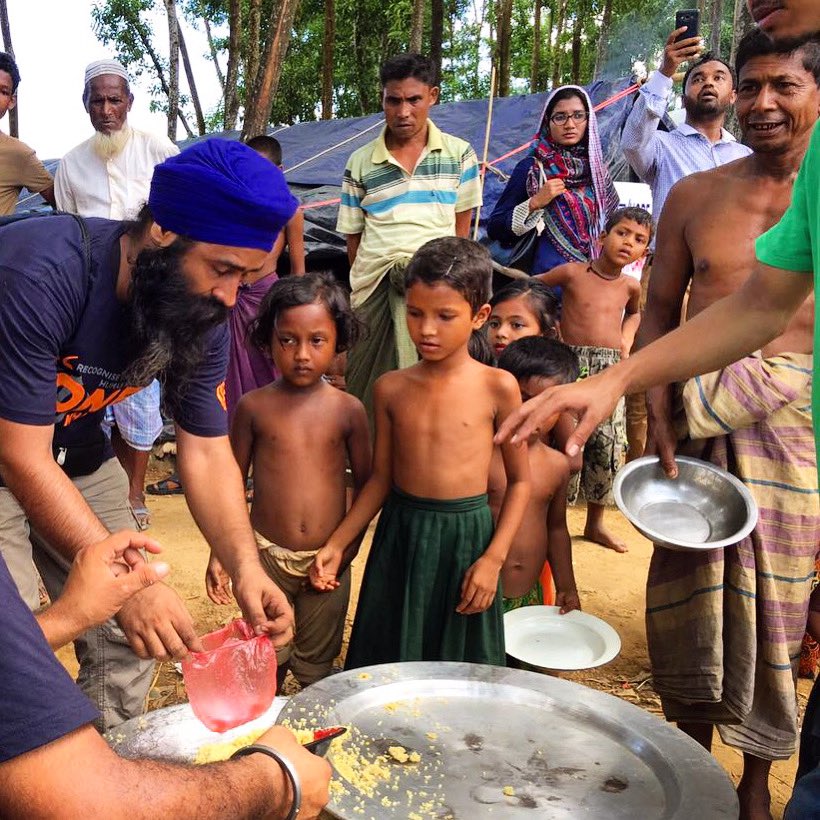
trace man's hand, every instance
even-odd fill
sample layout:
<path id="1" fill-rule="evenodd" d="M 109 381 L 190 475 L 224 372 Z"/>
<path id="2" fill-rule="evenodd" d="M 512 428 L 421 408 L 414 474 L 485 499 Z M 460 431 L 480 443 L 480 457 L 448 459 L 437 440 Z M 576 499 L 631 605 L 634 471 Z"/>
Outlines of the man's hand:
<path id="1" fill-rule="evenodd" d="M 483 555 L 466 571 L 461 590 L 461 600 L 456 608 L 456 612 L 463 615 L 476 614 L 487 610 L 492 604 L 498 589 L 498 579 L 501 567 L 499 563 Z"/>
<path id="2" fill-rule="evenodd" d="M 546 181 L 536 193 L 529 199 L 531 210 L 536 210 L 544 208 L 554 199 L 565 192 L 566 188 L 563 179 L 557 178 L 551 178 Z"/>
<path id="3" fill-rule="evenodd" d="M 157 542 L 132 531 L 121 531 L 96 544 L 83 548 L 76 555 L 61 594 L 49 609 L 38 615 L 38 620 L 50 645 L 55 649 L 70 642 L 88 629 L 103 623 L 116 613 L 136 593 L 155 583 L 168 574 L 170 568 L 164 563 L 147 564 L 138 550 L 142 549 L 157 554 L 162 550 Z"/>
<path id="4" fill-rule="evenodd" d="M 658 455 L 662 467 L 667 477 L 673 479 L 678 476 L 678 468 L 675 459 L 677 439 L 672 418 L 668 387 L 650 389 L 647 395 L 647 441 L 645 449 L 645 455 Z"/>
<path id="5" fill-rule="evenodd" d="M 578 419 L 577 425 L 566 441 L 565 452 L 571 458 L 576 456 L 598 425 L 608 418 L 624 393 L 624 388 L 619 376 L 619 366 L 617 365 L 599 374 L 575 383 L 550 388 L 525 403 L 508 416 L 501 425 L 493 441 L 499 445 L 509 440 L 513 443 L 523 443 L 549 421 L 554 414 L 569 411 Z"/>
<path id="6" fill-rule="evenodd" d="M 661 73 L 671 79 L 681 64 L 695 58 L 703 51 L 702 41 L 700 36 L 677 41 L 674 39 L 687 30 L 687 27 L 681 27 L 670 34 L 665 45 L 663 59 L 659 69 Z"/>
<path id="7" fill-rule="evenodd" d="M 294 632 L 294 618 L 293 611 L 284 593 L 266 574 L 260 565 L 239 571 L 233 579 L 233 592 L 247 622 L 251 624 L 257 634 L 268 634 L 277 648 L 287 645 L 292 640 Z"/>
<path id="8" fill-rule="evenodd" d="M 318 818 L 329 799 L 329 785 L 332 772 L 331 766 L 325 759 L 306 750 L 297 741 L 294 735 L 288 728 L 281 726 L 274 726 L 257 739 L 257 743 L 271 747 L 288 759 L 294 766 L 297 772 L 302 792 L 302 800 L 299 815 L 300 820 L 312 820 Z M 293 798 L 287 777 L 282 778 L 288 786 L 286 792 L 267 816 L 273 820 L 284 817 L 289 810 Z M 276 762 L 271 760 L 272 765 L 280 768 Z"/>
<path id="9" fill-rule="evenodd" d="M 228 574 L 224 569 L 215 554 L 211 551 L 207 568 L 205 581 L 207 594 L 214 603 L 221 605 L 227 605 L 233 603 L 233 596 L 231 590 L 231 580 Z"/>
<path id="10" fill-rule="evenodd" d="M 126 635 L 133 650 L 140 658 L 163 661 L 184 659 L 190 651 L 203 651 L 203 647 L 196 633 L 191 616 L 177 593 L 163 583 L 158 583 L 133 596 L 120 610 L 116 618 Z"/>

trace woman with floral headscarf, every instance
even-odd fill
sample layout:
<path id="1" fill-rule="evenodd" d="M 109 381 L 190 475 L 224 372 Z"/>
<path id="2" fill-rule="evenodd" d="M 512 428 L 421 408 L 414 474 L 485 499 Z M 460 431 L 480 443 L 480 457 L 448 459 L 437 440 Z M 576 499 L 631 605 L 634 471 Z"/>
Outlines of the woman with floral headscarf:
<path id="1" fill-rule="evenodd" d="M 603 158 L 596 120 L 588 94 L 579 86 L 567 85 L 555 90 L 547 100 L 533 152 L 516 166 L 489 219 L 488 236 L 511 244 L 519 237 L 534 229 L 539 233 L 530 273 L 541 273 L 569 261 L 587 261 L 608 217 L 618 207 L 618 196 Z"/>

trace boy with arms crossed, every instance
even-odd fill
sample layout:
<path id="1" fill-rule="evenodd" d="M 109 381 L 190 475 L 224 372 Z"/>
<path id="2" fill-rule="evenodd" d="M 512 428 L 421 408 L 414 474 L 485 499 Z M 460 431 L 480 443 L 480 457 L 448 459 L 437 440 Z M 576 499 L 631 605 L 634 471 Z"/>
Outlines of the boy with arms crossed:
<path id="1" fill-rule="evenodd" d="M 573 573 L 571 540 L 566 521 L 567 491 L 570 475 L 569 461 L 562 453 L 548 446 L 541 439 L 551 431 L 542 430 L 540 435 L 532 434 L 527 443 L 532 492 L 521 524 L 516 534 L 501 573 L 504 611 L 545 602 L 540 578 L 547 559 L 556 585 L 555 602 L 562 614 L 581 607 Z M 578 358 L 568 346 L 559 341 L 538 336 L 533 336 L 514 341 L 506 347 L 499 358 L 498 367 L 512 374 L 518 382 L 522 398 L 525 402 L 549 387 L 576 381 L 579 374 Z M 489 504 L 496 518 L 506 490 L 506 478 L 500 451 L 497 447 L 491 462 L 488 488 Z"/>
<path id="2" fill-rule="evenodd" d="M 306 686 L 329 674 L 340 649 L 350 590 L 350 572 L 340 573 L 340 582 L 330 595 L 316 594 L 305 581 L 317 550 L 344 517 L 346 508 L 345 459 L 351 464 L 354 497 L 370 476 L 371 449 L 365 409 L 359 400 L 327 384 L 322 377 L 338 352 L 348 349 L 358 328 L 345 294 L 332 277 L 312 274 L 276 281 L 264 299 L 250 339 L 258 348 L 268 350 L 281 376 L 276 382 L 245 394 L 238 403 L 231 427 L 231 444 L 244 478 L 253 465 L 254 499 L 250 514 L 264 569 L 286 595 L 294 610 L 298 630 L 294 643 L 277 653 L 280 682 L 289 666 L 301 685 Z M 226 579 L 213 558 L 205 581 L 211 598 L 218 603 L 229 603 Z M 349 539 L 357 550 L 363 527 Z"/>
<path id="3" fill-rule="evenodd" d="M 608 220 L 603 236 L 600 256 L 587 264 L 576 262 L 565 264 L 535 278 L 550 286 L 559 286 L 563 290 L 561 324 L 561 338 L 576 351 L 584 375 L 594 375 L 628 356 L 640 323 L 640 282 L 623 273 L 623 268 L 646 254 L 652 235 L 652 219 L 648 212 L 640 208 L 622 208 Z M 622 463 L 626 441 L 624 404 L 621 400 L 610 418 L 596 429 L 585 447 L 580 481 L 587 503 L 587 516 L 584 538 L 621 553 L 628 551 L 626 545 L 604 529 L 603 517 L 606 504 L 612 503 L 612 486 L 615 474 Z"/>
<path id="4" fill-rule="evenodd" d="M 317 589 L 332 590 L 348 546 L 384 504 L 367 565 L 347 658 L 347 668 L 405 660 L 451 660 L 504 665 L 505 659 L 499 575 L 529 498 L 529 472 L 526 450 L 508 446 L 501 448 L 508 483 L 495 530 L 486 494 L 495 429 L 521 401 L 517 385 L 512 375 L 483 365 L 469 357 L 468 346 L 472 331 L 481 327 L 489 315 L 488 299 L 492 267 L 487 249 L 464 238 L 446 237 L 427 242 L 413 257 L 405 274 L 408 330 L 422 360 L 417 365 L 383 375 L 374 386 L 376 437 L 373 474 L 346 517 L 320 551 L 311 570 L 311 581 Z"/>

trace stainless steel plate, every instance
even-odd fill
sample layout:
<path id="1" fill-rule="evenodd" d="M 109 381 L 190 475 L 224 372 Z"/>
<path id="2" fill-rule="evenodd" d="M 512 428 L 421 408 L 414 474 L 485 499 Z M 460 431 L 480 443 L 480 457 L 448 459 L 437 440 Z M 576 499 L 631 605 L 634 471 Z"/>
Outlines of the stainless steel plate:
<path id="1" fill-rule="evenodd" d="M 690 457 L 677 456 L 678 478 L 670 479 L 664 475 L 658 456 L 647 456 L 633 461 L 623 467 L 616 476 L 613 489 L 616 504 L 636 529 L 657 545 L 680 551 L 705 551 L 737 544 L 755 528 L 758 513 L 757 506 L 749 490 L 734 476 L 710 463 Z"/>
<path id="2" fill-rule="evenodd" d="M 679 730 L 635 706 L 605 694 L 568 681 L 519 670 L 469 664 L 444 662 L 391 664 L 344 672 L 320 681 L 289 700 L 277 720 L 299 727 L 342 724 L 354 727 L 348 742 L 336 741 L 327 754 L 345 793 L 334 791 L 328 810 L 337 818 L 445 818 L 458 819 L 575 818 L 675 820 L 737 818 L 738 804 L 732 783 L 714 759 Z M 367 795 L 344 776 L 354 750 L 359 770 L 377 759 L 388 772 Z M 399 763 L 382 757 L 391 745 L 420 753 L 419 763 Z"/>
<path id="3" fill-rule="evenodd" d="M 271 707 L 261 717 L 222 733 L 211 732 L 197 719 L 188 703 L 162 708 L 125 722 L 106 734 L 106 739 L 116 752 L 126 758 L 147 758 L 186 763 L 193 763 L 200 748 L 205 744 L 231 741 L 258 729 L 268 729 L 274 724 L 288 698 L 276 697 Z"/>

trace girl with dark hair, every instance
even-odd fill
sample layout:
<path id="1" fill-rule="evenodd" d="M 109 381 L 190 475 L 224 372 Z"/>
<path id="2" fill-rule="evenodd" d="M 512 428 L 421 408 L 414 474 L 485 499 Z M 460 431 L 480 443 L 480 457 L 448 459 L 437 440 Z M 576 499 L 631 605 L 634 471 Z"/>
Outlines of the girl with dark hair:
<path id="1" fill-rule="evenodd" d="M 516 166 L 489 219 L 488 237 L 511 245 L 520 237 L 532 230 L 539 232 L 530 273 L 542 273 L 567 262 L 588 260 L 607 219 L 618 206 L 618 196 L 603 158 L 596 119 L 588 94 L 579 86 L 562 86 L 551 94 L 547 101 L 532 153 Z"/>

